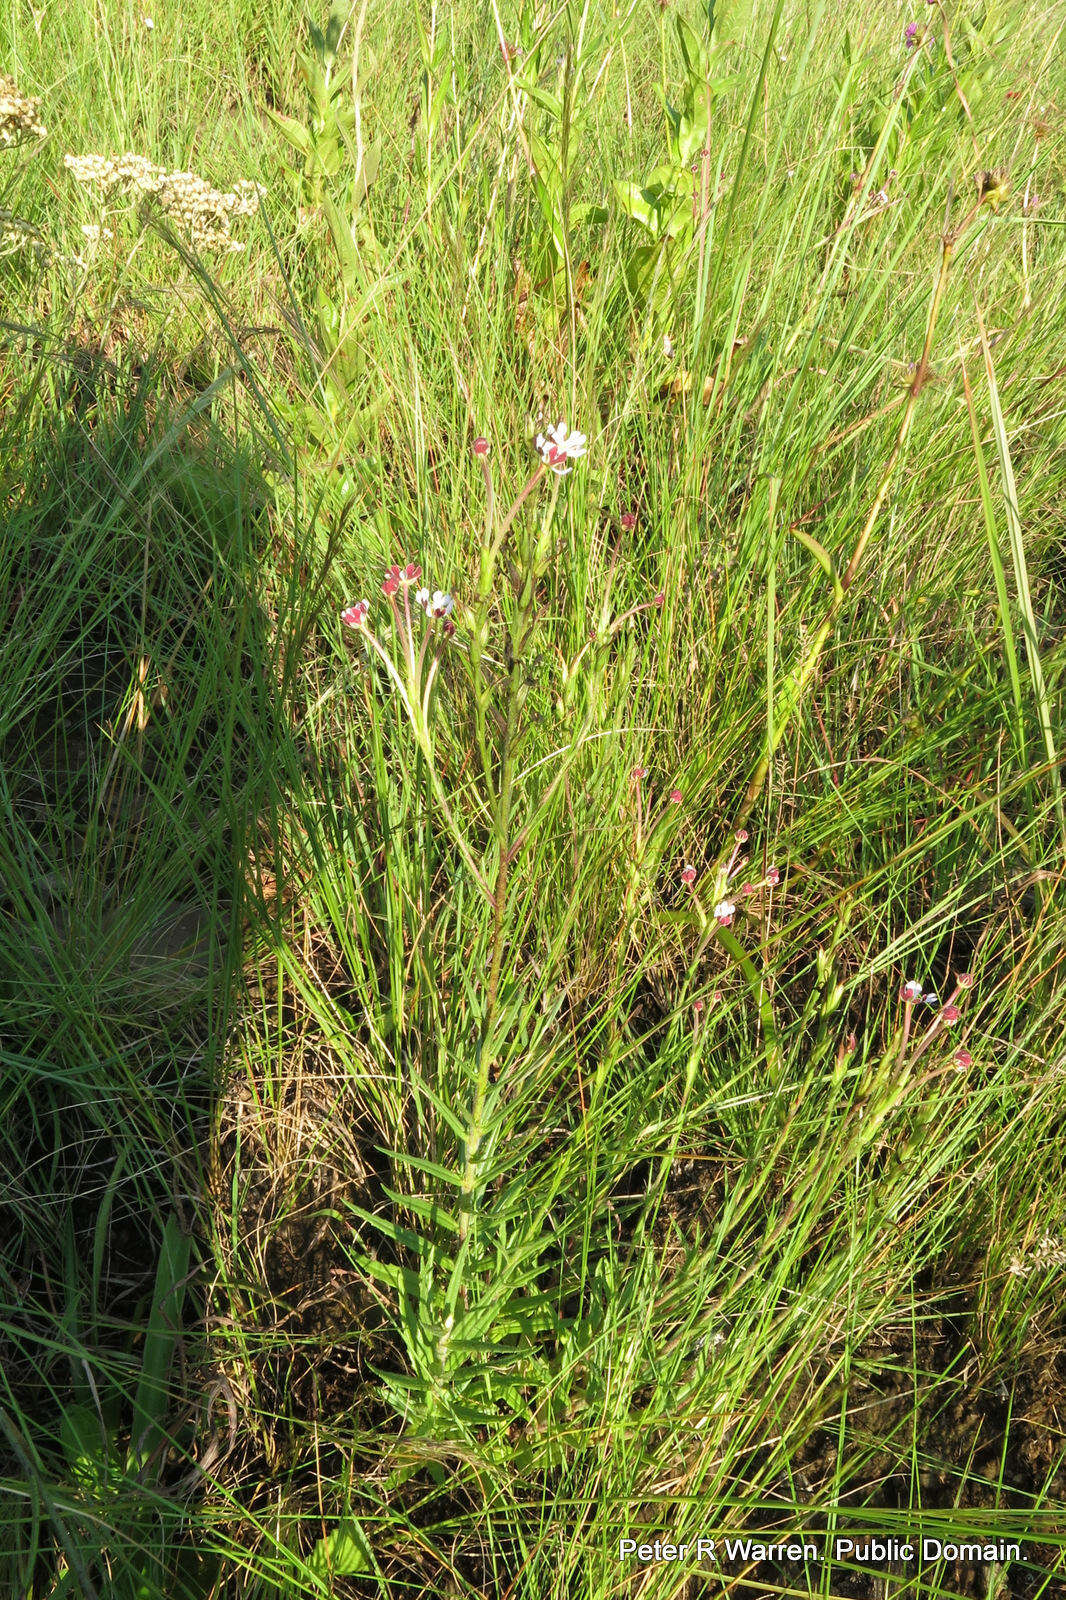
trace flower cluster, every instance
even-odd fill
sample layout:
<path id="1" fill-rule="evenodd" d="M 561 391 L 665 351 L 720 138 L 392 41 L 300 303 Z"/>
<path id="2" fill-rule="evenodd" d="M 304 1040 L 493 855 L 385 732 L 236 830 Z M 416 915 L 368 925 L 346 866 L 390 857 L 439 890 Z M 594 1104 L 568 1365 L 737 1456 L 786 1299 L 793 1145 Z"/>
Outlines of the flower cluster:
<path id="1" fill-rule="evenodd" d="M 0 207 L 0 258 L 29 250 L 41 261 L 49 255 L 49 246 L 39 229 L 6 209 Z"/>
<path id="2" fill-rule="evenodd" d="M 716 892 L 718 896 L 712 913 L 719 926 L 728 927 L 733 923 L 737 908 L 735 901 L 729 897 L 731 881 L 747 866 L 747 858 L 742 856 L 742 851 L 749 838 L 747 830 L 742 828 L 735 832 L 733 850 L 725 867 L 718 872 L 716 879 Z M 780 882 L 780 870 L 772 863 L 758 882 L 744 881 L 738 893 L 748 900 L 764 888 L 776 888 Z M 692 889 L 697 876 L 694 868 L 686 862 L 680 874 L 682 883 Z M 672 791 L 671 800 L 681 801 L 680 791 Z"/>
<path id="3" fill-rule="evenodd" d="M 39 118 L 40 99 L 23 95 L 11 78 L 0 74 L 0 145 L 14 145 L 27 138 L 44 139 L 46 131 Z"/>
<path id="4" fill-rule="evenodd" d="M 576 430 L 568 430 L 566 422 L 561 419 L 556 425 L 547 427 L 546 432 L 536 435 L 536 447 L 544 464 L 561 476 L 572 470 L 567 463 L 578 459 L 586 453 L 587 437 Z"/>
<path id="5" fill-rule="evenodd" d="M 414 595 L 414 603 L 423 610 L 431 621 L 444 620 L 446 634 L 450 636 L 456 630 L 450 614 L 454 611 L 454 600 L 450 594 L 439 589 L 432 592 L 425 586 L 418 588 Z M 408 622 L 410 618 L 408 590 L 421 579 L 422 569 L 418 563 L 411 562 L 405 565 L 393 564 L 387 570 L 382 585 L 382 594 L 391 601 L 398 591 L 403 590 Z M 341 621 L 353 629 L 365 626 L 370 609 L 370 602 L 364 599 L 347 606 L 341 613 Z"/>
<path id="6" fill-rule="evenodd" d="M 1012 1258 L 1008 1269 L 1011 1275 L 1023 1278 L 1038 1270 L 1046 1270 L 1066 1265 L 1066 1249 L 1061 1240 L 1049 1233 L 1045 1233 L 1038 1243 L 1026 1253 L 1016 1253 Z"/>
<path id="7" fill-rule="evenodd" d="M 233 219 L 253 215 L 266 191 L 262 185 L 242 179 L 230 191 L 220 192 L 191 172 L 170 172 L 133 153 L 110 159 L 92 154 L 82 156 L 66 154 L 63 163 L 77 183 L 96 186 L 109 195 L 116 190 L 130 198 L 151 197 L 163 211 L 187 231 L 193 245 L 199 248 L 224 248 L 231 252 L 243 250 L 246 246 L 230 236 Z"/>

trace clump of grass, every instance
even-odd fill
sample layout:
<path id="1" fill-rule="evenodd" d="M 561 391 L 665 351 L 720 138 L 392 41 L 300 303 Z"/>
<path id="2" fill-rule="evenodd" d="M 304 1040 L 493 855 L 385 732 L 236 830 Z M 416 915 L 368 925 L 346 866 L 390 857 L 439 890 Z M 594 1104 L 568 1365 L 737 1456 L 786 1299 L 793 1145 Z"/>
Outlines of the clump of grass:
<path id="1" fill-rule="evenodd" d="M 528 7 L 490 34 L 463 8 L 410 20 L 361 4 L 303 31 L 285 10 L 265 20 L 280 59 L 268 106 L 235 34 L 223 52 L 238 111 L 171 145 L 178 40 L 207 22 L 195 9 L 136 35 L 77 40 L 78 61 L 119 60 L 108 147 L 146 149 L 143 169 L 259 172 L 268 194 L 224 276 L 165 228 L 132 253 L 28 260 L 1 284 L 9 329 L 41 307 L 37 366 L 0 356 L 10 394 L 4 715 L 8 1157 L 30 1150 L 4 1255 L 7 1481 L 12 1592 L 556 1594 L 779 1586 L 858 1594 L 862 1576 L 847 1570 L 620 1568 L 618 1539 L 809 1527 L 1017 1535 L 1026 1550 L 1008 1571 L 889 1574 L 903 1593 L 1053 1592 L 1066 1494 L 1061 1444 L 1040 1390 L 1061 1386 L 1062 810 L 1058 749 L 1062 691 L 1058 259 L 1052 32 L 1038 8 L 914 21 L 740 6 L 731 11 Z M 62 375 L 74 310 L 113 331 L 135 301 L 166 352 L 196 348 L 177 411 L 159 408 L 160 368 L 141 368 L 130 415 Z M 49 145 L 21 165 L 19 211 L 35 217 Z M 66 97 L 58 107 L 65 149 L 99 146 Z"/>

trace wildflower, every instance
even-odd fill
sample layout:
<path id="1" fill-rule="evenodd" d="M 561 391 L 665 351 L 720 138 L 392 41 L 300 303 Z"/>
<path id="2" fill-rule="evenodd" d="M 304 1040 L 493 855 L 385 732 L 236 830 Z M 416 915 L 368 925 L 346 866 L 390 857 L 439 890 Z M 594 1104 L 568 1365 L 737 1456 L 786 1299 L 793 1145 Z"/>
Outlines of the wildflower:
<path id="1" fill-rule="evenodd" d="M 472 449 L 474 454 L 479 457 L 488 457 L 490 447 L 488 440 L 483 436 L 479 436 L 473 442 Z"/>
<path id="2" fill-rule="evenodd" d="M 901 998 L 910 1005 L 921 999 L 923 991 L 921 986 L 916 980 L 909 980 L 902 985 L 901 994 Z"/>
<path id="3" fill-rule="evenodd" d="M 1017 1254 L 1012 1258 L 1008 1269 L 1011 1274 L 1020 1277 L 1027 1277 L 1035 1270 L 1041 1267 L 1046 1269 L 1066 1265 L 1066 1249 L 1061 1240 L 1049 1233 L 1045 1233 L 1038 1243 L 1025 1254 Z"/>
<path id="4" fill-rule="evenodd" d="M 741 895 L 748 898 L 756 892 L 756 886 L 750 882 L 746 882 L 741 887 Z"/>
<path id="5" fill-rule="evenodd" d="M 400 568 L 395 565 L 389 568 L 382 586 L 382 591 L 386 596 L 390 596 L 396 593 L 400 584 Z"/>
<path id="6" fill-rule="evenodd" d="M 690 886 L 695 882 L 696 876 L 696 869 L 687 863 L 683 868 L 680 876 L 683 883 Z"/>
<path id="7" fill-rule="evenodd" d="M 674 346 L 669 334 L 664 332 L 663 339 L 663 357 L 668 360 L 673 358 L 674 352 Z"/>
<path id="8" fill-rule="evenodd" d="M 454 607 L 454 601 L 450 594 L 437 590 L 426 603 L 425 608 L 428 616 L 432 619 L 448 618 Z"/>
<path id="9" fill-rule="evenodd" d="M 40 99 L 24 96 L 11 78 L 0 74 L 0 145 L 10 145 L 18 142 L 26 136 L 42 139 L 46 136 L 46 131 L 39 118 Z"/>
<path id="10" fill-rule="evenodd" d="M 968 990 L 972 988 L 974 983 L 973 975 L 969 972 L 965 972 L 961 974 L 956 974 L 956 984 L 960 990 Z"/>
<path id="11" fill-rule="evenodd" d="M 907 49 L 915 48 L 919 41 L 919 29 L 917 23 L 911 22 L 905 27 L 905 45 Z"/>
<path id="12" fill-rule="evenodd" d="M 705 1003 L 702 999 L 697 999 L 694 1003 L 694 1010 L 698 1016 L 703 1011 Z"/>
<path id="13" fill-rule="evenodd" d="M 780 883 L 780 874 L 779 869 L 772 864 L 767 870 L 765 881 L 768 886 L 775 887 Z"/>
<path id="14" fill-rule="evenodd" d="M 143 24 L 146 29 L 150 31 L 154 30 L 154 19 L 150 16 L 145 16 L 143 19 Z"/>
<path id="15" fill-rule="evenodd" d="M 735 839 L 737 843 L 742 844 L 747 842 L 749 838 L 749 834 L 747 830 L 742 828 L 735 831 Z"/>
<path id="16" fill-rule="evenodd" d="M 936 1006 L 938 1003 L 938 998 L 934 991 L 923 995 L 923 1003 L 927 1006 Z"/>
<path id="17" fill-rule="evenodd" d="M 429 589 L 426 587 L 420 587 L 416 592 L 414 598 L 416 604 L 423 609 L 427 609 L 431 598 Z"/>
<path id="18" fill-rule="evenodd" d="M 623 531 L 631 531 L 635 528 L 637 521 L 637 517 L 635 513 L 627 511 L 622 513 L 620 517 L 620 525 Z"/>
<path id="19" fill-rule="evenodd" d="M 665 597 L 664 593 L 660 592 L 655 595 L 652 603 L 656 608 L 660 610 L 663 608 L 665 601 Z"/>
<path id="20" fill-rule="evenodd" d="M 949 1025 L 953 1024 L 959 1020 L 960 1014 L 959 1006 L 949 1003 L 943 1007 L 941 1015 L 945 1023 Z"/>
<path id="21" fill-rule="evenodd" d="M 218 192 L 192 172 L 171 172 L 129 152 L 114 159 L 93 154 L 64 156 L 64 165 L 76 182 L 94 185 L 108 194 L 118 189 L 130 198 L 151 197 L 162 211 L 187 231 L 194 247 L 224 247 L 230 251 L 243 250 L 245 245 L 229 236 L 233 218 L 253 216 L 267 190 L 251 180 L 239 180 L 230 191 Z M 0 94 L 0 130 L 2 126 L 3 99 Z"/>
<path id="22" fill-rule="evenodd" d="M 736 910 L 735 903 L 724 899 L 714 907 L 713 915 L 720 926 L 727 927 L 731 924 Z"/>
<path id="23" fill-rule="evenodd" d="M 972 1063 L 972 1057 L 969 1051 L 961 1047 L 955 1052 L 954 1063 L 957 1070 L 963 1070 L 969 1067 Z"/>
<path id="24" fill-rule="evenodd" d="M 566 463 L 580 458 L 586 453 L 587 437 L 576 430 L 568 430 L 565 420 L 560 420 L 558 424 L 536 437 L 536 447 L 544 463 L 561 476 L 572 470 Z"/>
<path id="25" fill-rule="evenodd" d="M 672 804 L 681 804 L 683 797 L 681 790 L 674 787 L 669 794 L 669 799 Z"/>
<path id="26" fill-rule="evenodd" d="M 341 612 L 341 619 L 347 626 L 355 628 L 364 625 L 370 608 L 370 602 L 364 599 L 357 602 Z"/>
<path id="27" fill-rule="evenodd" d="M 639 783 L 642 779 L 648 775 L 648 769 L 643 766 L 638 766 L 632 769 L 631 777 L 635 781 Z"/>

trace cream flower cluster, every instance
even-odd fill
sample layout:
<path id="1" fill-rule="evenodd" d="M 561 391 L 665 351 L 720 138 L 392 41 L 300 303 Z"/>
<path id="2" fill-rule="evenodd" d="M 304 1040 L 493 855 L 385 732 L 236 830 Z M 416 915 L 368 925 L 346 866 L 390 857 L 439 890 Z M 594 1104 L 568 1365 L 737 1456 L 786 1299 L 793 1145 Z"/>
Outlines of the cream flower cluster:
<path id="1" fill-rule="evenodd" d="M 217 191 L 195 174 L 188 172 L 169 172 L 139 156 L 128 153 L 116 158 L 107 158 L 97 155 L 65 155 L 64 165 L 78 183 L 94 185 L 109 193 L 117 189 L 130 197 L 153 197 L 164 212 L 187 230 L 194 246 L 205 248 L 225 248 L 231 251 L 243 250 L 246 246 L 230 237 L 232 219 L 254 214 L 266 192 L 264 187 L 248 180 L 240 180 L 227 192 Z"/>
<path id="2" fill-rule="evenodd" d="M 8 210 L 0 207 L 0 257 L 13 255 L 22 251 L 31 250 L 40 260 L 48 256 L 48 245 L 38 229 Z"/>
<path id="3" fill-rule="evenodd" d="M 0 145 L 12 145 L 27 137 L 42 139 L 46 136 L 46 130 L 39 118 L 40 99 L 24 96 L 13 80 L 0 74 Z"/>
<path id="4" fill-rule="evenodd" d="M 1009 1265 L 1009 1272 L 1015 1276 L 1025 1278 L 1035 1271 L 1052 1269 L 1066 1264 L 1066 1249 L 1059 1238 L 1046 1232 L 1036 1245 L 1023 1253 L 1015 1253 Z"/>

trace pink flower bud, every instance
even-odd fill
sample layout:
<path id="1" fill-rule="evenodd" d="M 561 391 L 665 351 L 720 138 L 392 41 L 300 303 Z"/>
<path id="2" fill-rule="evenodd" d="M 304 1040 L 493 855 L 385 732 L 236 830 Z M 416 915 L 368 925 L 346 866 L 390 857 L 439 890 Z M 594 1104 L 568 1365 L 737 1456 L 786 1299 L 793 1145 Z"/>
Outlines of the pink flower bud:
<path id="1" fill-rule="evenodd" d="M 479 457 L 488 457 L 490 447 L 488 441 L 484 436 L 479 436 L 473 442 L 472 448 L 475 455 Z"/>
<path id="2" fill-rule="evenodd" d="M 669 796 L 671 803 L 676 804 L 682 803 L 683 797 L 682 793 L 679 789 L 675 788 L 670 791 Z"/>
<path id="3" fill-rule="evenodd" d="M 776 887 L 780 881 L 780 873 L 776 866 L 771 865 L 767 870 L 765 882 L 772 887 Z"/>
<path id="4" fill-rule="evenodd" d="M 955 1052 L 954 1061 L 955 1065 L 958 1070 L 962 1070 L 972 1065 L 972 1056 L 970 1052 L 964 1048 L 960 1048 Z"/>
<path id="5" fill-rule="evenodd" d="M 665 594 L 661 592 L 654 596 L 652 604 L 661 611 L 665 603 Z"/>
<path id="6" fill-rule="evenodd" d="M 961 1013 L 957 1005 L 950 1003 L 945 1005 L 942 1009 L 941 1015 L 945 1023 L 951 1025 L 958 1021 Z"/>
<path id="7" fill-rule="evenodd" d="M 690 886 L 694 883 L 697 875 L 696 870 L 693 866 L 686 864 L 683 868 L 680 876 L 683 883 Z"/>
<path id="8" fill-rule="evenodd" d="M 960 974 L 956 974 L 956 983 L 959 989 L 966 990 L 972 989 L 974 982 L 973 975 L 969 972 L 965 972 Z"/>
<path id="9" fill-rule="evenodd" d="M 362 600 L 348 607 L 341 612 L 341 621 L 349 627 L 357 628 L 364 625 L 370 608 L 368 600 Z"/>
<path id="10" fill-rule="evenodd" d="M 627 511 L 621 514 L 620 519 L 620 524 L 623 531 L 630 531 L 636 526 L 637 518 L 635 513 Z"/>
<path id="11" fill-rule="evenodd" d="M 901 994 L 901 998 L 906 1002 L 912 1004 L 921 999 L 922 995 L 922 988 L 920 984 L 914 980 L 909 980 L 902 985 Z"/>
<path id="12" fill-rule="evenodd" d="M 740 893 L 745 897 L 750 896 L 756 892 L 754 883 L 746 882 L 741 887 Z"/>
<path id="13" fill-rule="evenodd" d="M 744 843 L 748 841 L 749 837 L 748 831 L 742 827 L 735 832 L 735 839 L 737 843 Z"/>
<path id="14" fill-rule="evenodd" d="M 634 781 L 639 782 L 648 775 L 648 769 L 643 766 L 638 766 L 632 769 L 631 777 Z"/>

